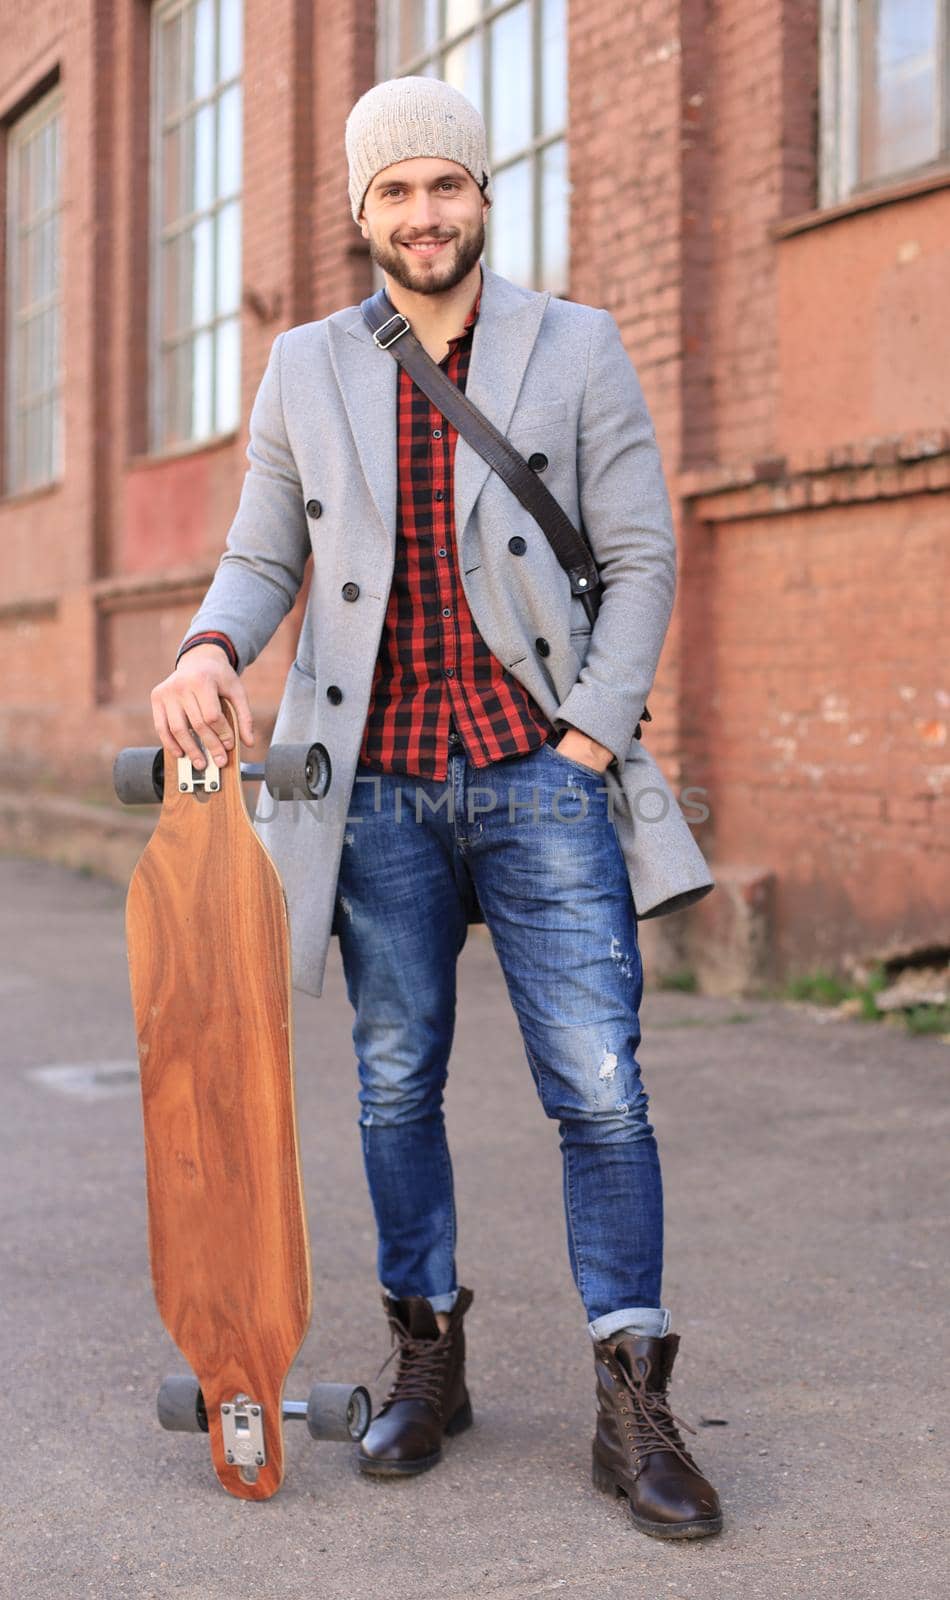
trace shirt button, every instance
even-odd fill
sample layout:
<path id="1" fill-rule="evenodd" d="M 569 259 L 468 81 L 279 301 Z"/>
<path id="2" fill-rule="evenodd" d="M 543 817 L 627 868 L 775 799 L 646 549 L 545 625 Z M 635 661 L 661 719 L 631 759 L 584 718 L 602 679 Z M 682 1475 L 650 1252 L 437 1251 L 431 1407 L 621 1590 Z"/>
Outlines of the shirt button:
<path id="1" fill-rule="evenodd" d="M 438 556 L 443 557 L 447 557 L 447 549 L 444 547 L 439 547 L 437 552 Z"/>
<path id="2" fill-rule="evenodd" d="M 442 502 L 445 498 L 444 491 L 440 490 L 436 490 L 434 495 L 434 499 L 438 502 Z"/>
<path id="3" fill-rule="evenodd" d="M 447 618 L 451 616 L 451 609 L 445 606 L 442 610 L 442 615 Z"/>
<path id="4" fill-rule="evenodd" d="M 444 668 L 445 676 L 450 678 L 454 676 L 454 669 L 450 667 Z"/>
<path id="5" fill-rule="evenodd" d="M 442 429 L 437 428 L 432 431 L 432 438 L 437 440 L 442 438 Z"/>

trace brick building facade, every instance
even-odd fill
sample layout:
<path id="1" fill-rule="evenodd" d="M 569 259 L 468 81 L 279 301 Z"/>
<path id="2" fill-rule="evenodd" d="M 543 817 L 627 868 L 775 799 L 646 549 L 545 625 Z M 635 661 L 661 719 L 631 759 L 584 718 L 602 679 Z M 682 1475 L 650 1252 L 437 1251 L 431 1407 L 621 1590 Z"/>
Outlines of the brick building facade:
<path id="1" fill-rule="evenodd" d="M 570 0 L 564 21 L 534 0 L 536 30 L 562 28 L 570 202 L 565 221 L 566 283 L 536 282 L 614 313 L 652 409 L 676 517 L 681 566 L 677 604 L 653 695 L 647 736 L 673 787 L 700 786 L 710 815 L 696 829 L 722 888 L 661 932 L 718 983 L 714 950 L 734 936 L 763 941 L 751 965 L 775 976 L 948 943 L 948 692 L 937 676 L 946 654 L 950 433 L 950 162 L 945 133 L 932 148 L 898 139 L 909 113 L 890 79 L 878 83 L 874 123 L 850 1 Z M 348 108 L 380 71 L 380 40 L 393 17 L 351 0 L 245 0 L 240 22 L 240 286 L 231 314 L 241 345 L 233 392 L 226 393 L 228 346 L 216 321 L 195 338 L 215 347 L 213 395 L 238 421 L 180 444 L 155 444 L 154 304 L 157 21 L 147 0 L 0 0 L 4 44 L 0 88 L 4 475 L 0 500 L 0 745 L 5 785 L 104 796 L 115 749 L 153 740 L 148 698 L 209 581 L 241 491 L 248 410 L 276 332 L 359 300 L 374 283 L 367 248 L 349 214 L 341 133 Z M 264 734 L 293 651 L 300 603 L 246 680 Z M 56 184 L 23 210 L 32 177 L 24 139 L 49 111 L 58 118 Z M 59 261 L 54 295 L 31 300 L 23 287 L 42 234 Z M 227 93 L 226 0 L 203 0 L 217 29 L 218 99 Z M 221 193 L 207 201 L 219 280 L 226 267 Z M 17 428 L 30 445 L 48 480 L 31 486 L 11 442 Z M 59 359 L 35 405 L 22 371 Z M 519 6 L 455 6 L 489 26 Z M 541 80 L 562 46 L 535 33 Z M 858 126 L 849 122 L 856 81 L 866 91 Z M 31 318 L 41 356 L 18 337 Z M 217 172 L 229 151 L 219 118 Z M 448 26 L 444 0 L 431 27 Z"/>

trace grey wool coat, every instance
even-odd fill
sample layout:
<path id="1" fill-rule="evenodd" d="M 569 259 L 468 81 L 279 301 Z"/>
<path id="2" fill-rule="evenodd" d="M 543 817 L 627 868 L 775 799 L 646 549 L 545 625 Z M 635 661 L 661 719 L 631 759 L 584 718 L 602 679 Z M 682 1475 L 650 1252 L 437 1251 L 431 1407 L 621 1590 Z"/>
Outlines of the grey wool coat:
<path id="1" fill-rule="evenodd" d="M 483 264 L 483 287 L 465 392 L 523 454 L 547 455 L 546 485 L 590 542 L 604 582 L 594 630 L 539 526 L 478 454 L 459 437 L 455 460 L 455 524 L 464 593 L 483 640 L 553 721 L 574 725 L 613 751 L 619 766 L 604 776 L 639 919 L 658 916 L 696 901 L 715 885 L 678 803 L 645 744 L 633 734 L 654 679 L 675 596 L 676 556 L 671 510 L 655 434 L 638 378 L 610 313 L 518 287 Z M 312 581 L 295 660 L 289 670 L 274 730 L 273 742 L 320 742 L 329 754 L 333 776 L 324 800 L 274 802 L 262 786 L 254 825 L 281 872 L 289 905 L 295 985 L 318 996 L 322 991 L 347 817 L 394 566 L 397 506 L 396 407 L 398 368 L 390 353 L 375 346 L 357 305 L 277 334 L 251 411 L 247 470 L 238 507 L 213 581 L 185 636 L 209 627 L 231 636 L 244 669 L 262 651 L 295 600 L 312 552 Z M 514 558 L 507 543 L 515 532 L 526 540 L 526 554 Z"/>

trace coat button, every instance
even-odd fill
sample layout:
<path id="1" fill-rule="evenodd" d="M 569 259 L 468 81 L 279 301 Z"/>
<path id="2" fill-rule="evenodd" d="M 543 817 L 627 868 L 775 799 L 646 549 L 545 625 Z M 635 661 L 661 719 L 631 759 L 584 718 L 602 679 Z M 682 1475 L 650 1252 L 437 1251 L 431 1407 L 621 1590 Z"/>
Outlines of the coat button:
<path id="1" fill-rule="evenodd" d="M 527 547 L 525 539 L 520 536 L 514 536 L 508 540 L 508 549 L 513 555 L 522 556 L 525 552 Z"/>
<path id="2" fill-rule="evenodd" d="M 322 505 L 320 501 L 316 499 L 309 499 L 306 503 L 306 512 L 309 517 L 316 519 L 320 517 L 322 513 Z"/>
<path id="3" fill-rule="evenodd" d="M 342 595 L 345 600 L 350 601 L 355 601 L 358 597 L 360 592 L 359 585 L 354 582 L 346 582 L 342 588 Z"/>
<path id="4" fill-rule="evenodd" d="M 546 658 L 550 653 L 550 646 L 548 641 L 542 637 L 536 638 L 536 648 L 539 655 Z"/>
<path id="5" fill-rule="evenodd" d="M 336 705 L 340 704 L 343 698 L 342 690 L 337 686 L 332 684 L 327 687 L 326 694 L 328 699 L 332 704 Z"/>
<path id="6" fill-rule="evenodd" d="M 548 465 L 548 459 L 546 455 L 540 452 L 535 452 L 528 459 L 528 465 L 534 471 L 539 473 L 544 471 Z"/>

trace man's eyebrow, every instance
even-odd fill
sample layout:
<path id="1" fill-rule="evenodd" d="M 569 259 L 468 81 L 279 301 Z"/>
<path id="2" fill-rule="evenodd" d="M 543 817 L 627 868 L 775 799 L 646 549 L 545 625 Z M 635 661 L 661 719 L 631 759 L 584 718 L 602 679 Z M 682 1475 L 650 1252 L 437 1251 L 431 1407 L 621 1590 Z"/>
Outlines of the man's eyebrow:
<path id="1" fill-rule="evenodd" d="M 412 187 L 405 178 L 396 179 L 391 177 L 387 179 L 378 178 L 372 187 L 379 189 L 383 189 L 391 186 Z M 431 180 L 430 186 L 449 180 L 462 181 L 462 174 L 452 171 L 444 171 Z"/>

